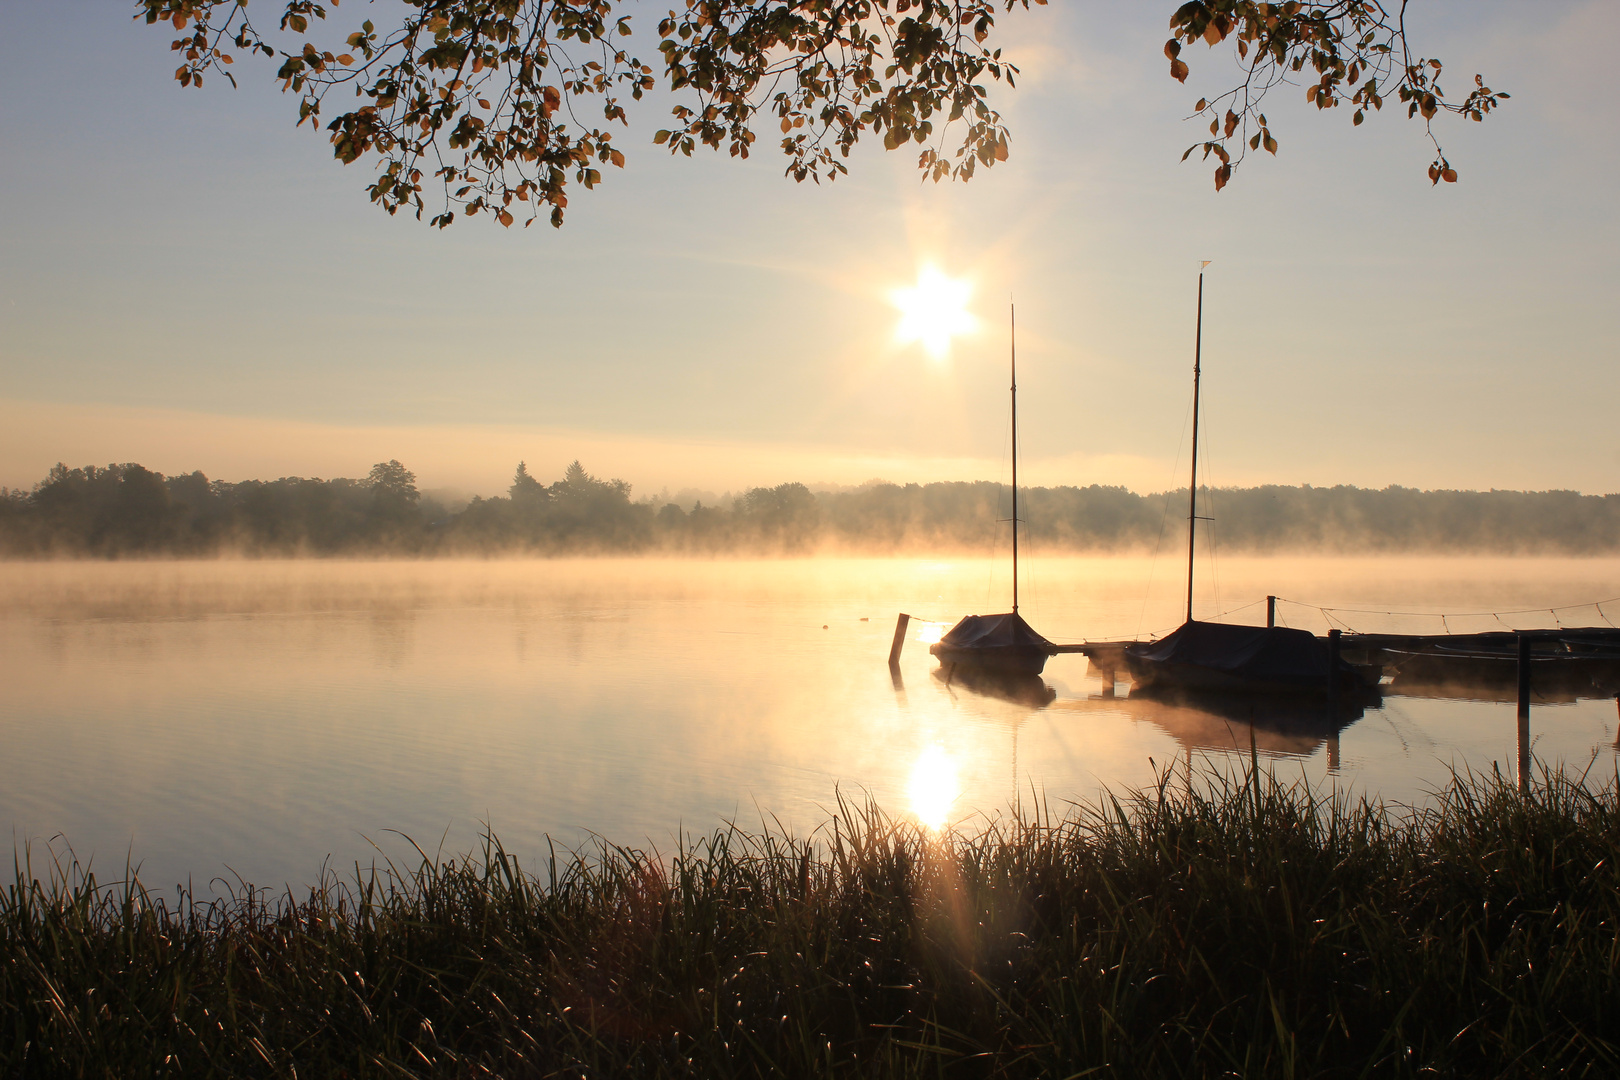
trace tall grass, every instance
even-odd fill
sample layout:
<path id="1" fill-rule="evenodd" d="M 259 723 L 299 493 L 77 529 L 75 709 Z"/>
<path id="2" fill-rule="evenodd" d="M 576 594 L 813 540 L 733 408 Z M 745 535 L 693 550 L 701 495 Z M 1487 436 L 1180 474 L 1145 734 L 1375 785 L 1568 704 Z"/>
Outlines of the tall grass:
<path id="1" fill-rule="evenodd" d="M 1550 772 L 1523 794 L 1501 776 L 1459 777 L 1421 809 L 1390 808 L 1262 775 L 1173 782 L 1056 816 L 1043 808 L 941 838 L 867 806 L 847 806 L 813 837 L 729 827 L 695 841 L 672 858 L 606 845 L 525 871 L 492 835 L 471 857 L 376 869 L 271 903 L 249 887 L 209 903 L 184 893 L 171 906 L 130 880 L 106 886 L 75 864 L 51 861 L 40 878 L 23 853 L 0 907 L 0 1076 L 425 1076 L 1276 1077 L 1615 1075 L 1620 1069 L 1620 787 Z"/>

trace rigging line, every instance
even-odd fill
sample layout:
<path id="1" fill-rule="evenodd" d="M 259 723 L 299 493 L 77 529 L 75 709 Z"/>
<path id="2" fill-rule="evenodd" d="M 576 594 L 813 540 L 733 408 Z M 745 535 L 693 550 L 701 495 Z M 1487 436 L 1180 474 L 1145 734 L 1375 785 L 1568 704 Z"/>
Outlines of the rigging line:
<path id="1" fill-rule="evenodd" d="M 994 599 L 994 579 L 999 559 L 999 523 L 1007 519 L 999 519 L 999 501 L 1001 493 L 1007 488 L 1004 483 L 998 482 L 998 496 L 995 511 L 997 517 L 993 520 L 990 530 L 991 555 L 989 564 L 986 569 L 985 602 L 983 610 L 991 611 L 996 609 L 992 606 Z M 1012 439 L 1015 434 L 1010 415 L 1003 415 L 1005 420 L 1001 475 L 1006 477 L 1009 460 L 1009 450 L 1016 451 L 1012 446 Z M 1015 520 L 1012 527 L 1016 530 L 1017 524 Z M 1013 505 L 1016 509 L 1016 497 Z"/>
<path id="2" fill-rule="evenodd" d="M 1328 608 L 1324 606 L 1289 600 L 1279 597 L 1279 601 L 1322 609 L 1353 613 L 1410 617 L 1461 618 L 1479 618 L 1521 614 L 1538 614 L 1543 611 L 1555 612 L 1576 610 L 1589 606 L 1597 608 L 1601 615 L 1601 604 L 1620 602 L 1620 597 L 1606 598 L 1600 601 L 1558 606 L 1554 608 L 1504 609 L 1496 611 L 1440 612 L 1422 612 L 1341 607 Z"/>
<path id="3" fill-rule="evenodd" d="M 1318 608 L 1325 621 L 1330 628 L 1336 623 L 1343 629 L 1355 634 L 1356 632 L 1346 620 L 1335 616 L 1330 612 L 1336 609 Z"/>
<path id="4" fill-rule="evenodd" d="M 1214 621 L 1221 621 L 1227 618 L 1257 606 L 1261 602 L 1257 601 L 1227 610 L 1219 610 L 1214 617 Z"/>
<path id="5" fill-rule="evenodd" d="M 1258 606 L 1262 601 L 1255 601 L 1243 606 L 1219 613 L 1215 618 L 1216 621 L 1225 617 L 1236 614 L 1249 608 Z M 1177 626 L 1171 626 L 1158 629 L 1151 632 L 1150 637 L 1156 637 L 1162 634 L 1166 634 L 1178 628 Z"/>
<path id="6" fill-rule="evenodd" d="M 1215 534 L 1216 518 L 1212 495 L 1212 488 L 1207 480 L 1202 486 L 1205 497 L 1204 502 L 1207 514 L 1201 518 L 1207 522 L 1206 533 L 1207 556 L 1210 568 L 1210 577 L 1214 603 L 1218 610 L 1220 602 L 1220 593 L 1218 563 L 1216 557 L 1216 538 Z M 1206 477 L 1210 474 L 1208 443 L 1208 423 L 1205 421 L 1201 439 Z"/>
<path id="7" fill-rule="evenodd" d="M 1022 607 L 1034 607 L 1038 614 L 1040 610 L 1040 593 L 1036 587 L 1034 575 L 1029 573 L 1030 567 L 1026 565 L 1021 590 L 1024 595 Z M 1023 524 L 1021 545 L 1025 564 L 1033 561 L 1032 533 L 1028 518 L 1020 520 L 1015 516 L 1013 527 L 1016 532 Z M 1020 453 L 1024 452 L 1020 432 L 1014 430 L 1015 447 Z M 1029 513 L 1029 490 L 1026 485 L 1023 500 L 1025 514 Z"/>
<path id="8" fill-rule="evenodd" d="M 1151 560 L 1148 581 L 1144 591 L 1143 602 L 1134 636 L 1140 638 L 1142 625 L 1145 621 L 1145 614 L 1151 595 L 1151 589 L 1156 569 L 1156 564 L 1162 547 L 1173 491 L 1167 486 L 1161 520 L 1161 526 Z M 1189 395 L 1175 457 L 1172 465 L 1170 485 L 1175 484 L 1175 477 L 1179 470 L 1179 454 L 1186 441 L 1188 419 L 1192 406 L 1192 397 Z"/>
<path id="9" fill-rule="evenodd" d="M 1024 585 L 1020 588 L 1015 582 L 1015 597 L 1020 590 L 1025 594 L 1025 606 L 1033 606 L 1038 614 L 1041 610 L 1042 593 L 1038 586 L 1036 576 L 1029 572 L 1033 568 L 1026 565 L 1023 577 Z M 1017 510 L 1018 506 L 1017 493 L 1015 488 L 1013 528 L 1016 536 L 1022 524 L 1022 544 L 1025 557 L 1023 561 L 1027 564 L 1033 561 L 1033 534 L 1028 517 L 1020 519 Z M 1020 428 L 1010 422 L 1015 458 L 1024 452 Z M 1027 515 L 1029 511 L 1029 485 L 1024 486 L 1023 512 Z M 1016 485 L 1016 474 L 1013 479 Z"/>

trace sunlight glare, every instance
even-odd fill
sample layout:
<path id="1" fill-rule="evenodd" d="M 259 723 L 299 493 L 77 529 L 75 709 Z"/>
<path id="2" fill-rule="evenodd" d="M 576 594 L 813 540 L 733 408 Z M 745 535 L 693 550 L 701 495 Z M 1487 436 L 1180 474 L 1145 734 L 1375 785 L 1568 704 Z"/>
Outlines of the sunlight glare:
<path id="1" fill-rule="evenodd" d="M 912 771 L 908 791 L 911 799 L 913 811 L 921 823 L 934 830 L 940 830 L 947 822 L 951 807 L 962 793 L 956 763 L 938 744 L 933 744 L 923 751 Z"/>
<path id="2" fill-rule="evenodd" d="M 941 640 L 948 628 L 948 624 L 941 622 L 930 622 L 919 620 L 912 620 L 916 627 L 915 640 L 922 644 L 931 645 Z"/>
<path id="3" fill-rule="evenodd" d="M 977 327 L 977 320 L 965 309 L 973 288 L 967 280 L 949 278 L 933 265 L 925 265 L 920 269 L 916 286 L 891 291 L 890 300 L 902 314 L 894 336 L 901 345 L 919 341 L 934 360 L 941 360 L 949 353 L 952 337 L 970 332 Z"/>

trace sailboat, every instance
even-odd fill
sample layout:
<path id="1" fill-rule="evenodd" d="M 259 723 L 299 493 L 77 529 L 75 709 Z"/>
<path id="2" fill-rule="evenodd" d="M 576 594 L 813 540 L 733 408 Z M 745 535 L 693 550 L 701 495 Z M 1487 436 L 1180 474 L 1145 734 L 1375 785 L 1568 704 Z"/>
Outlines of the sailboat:
<path id="1" fill-rule="evenodd" d="M 1020 615 L 1018 597 L 1017 406 L 1015 308 L 1010 308 L 1010 345 L 1012 456 L 1012 611 L 998 614 L 965 616 L 929 648 L 943 665 L 950 665 L 967 673 L 980 673 L 1014 677 L 1036 676 L 1042 672 L 1047 659 L 1058 651 L 1056 646 L 1033 629 Z"/>
<path id="2" fill-rule="evenodd" d="M 1204 263 L 1200 266 L 1195 351 L 1187 579 L 1186 622 L 1160 640 L 1126 646 L 1123 656 L 1133 682 L 1133 689 L 1239 692 L 1247 694 L 1313 694 L 1329 692 L 1329 674 L 1334 661 L 1325 642 L 1305 630 L 1273 626 L 1260 627 L 1196 621 L 1193 606 L 1198 477 L 1198 438 L 1201 372 L 1201 324 Z M 1336 673 L 1347 687 L 1366 684 L 1363 673 L 1339 660 Z"/>

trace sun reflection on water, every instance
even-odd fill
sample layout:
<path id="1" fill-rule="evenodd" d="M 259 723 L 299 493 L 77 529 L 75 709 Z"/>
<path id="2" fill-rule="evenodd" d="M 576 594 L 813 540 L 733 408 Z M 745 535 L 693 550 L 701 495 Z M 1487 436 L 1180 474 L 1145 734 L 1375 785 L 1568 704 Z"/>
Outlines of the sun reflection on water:
<path id="1" fill-rule="evenodd" d="M 936 830 L 941 829 L 946 824 L 952 806 L 962 793 L 957 766 L 953 758 L 937 743 L 925 748 L 912 771 L 908 789 L 913 811 L 922 824 Z"/>
<path id="2" fill-rule="evenodd" d="M 948 629 L 948 624 L 941 622 L 930 622 L 914 620 L 912 624 L 916 625 L 915 638 L 921 644 L 930 645 L 939 642 Z"/>

